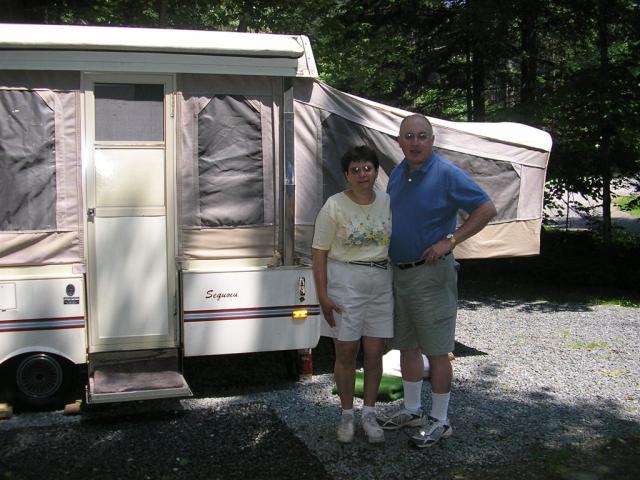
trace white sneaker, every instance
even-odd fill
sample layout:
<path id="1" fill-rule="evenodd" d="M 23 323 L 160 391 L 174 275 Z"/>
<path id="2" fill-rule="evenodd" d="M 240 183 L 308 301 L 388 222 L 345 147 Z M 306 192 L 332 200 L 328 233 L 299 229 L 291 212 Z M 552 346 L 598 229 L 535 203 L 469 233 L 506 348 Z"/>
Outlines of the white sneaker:
<path id="1" fill-rule="evenodd" d="M 353 415 L 347 415 L 342 415 L 336 431 L 338 441 L 342 443 L 350 443 L 353 441 L 355 428 L 354 427 L 354 419 Z"/>
<path id="2" fill-rule="evenodd" d="M 432 446 L 439 442 L 442 439 L 449 438 L 452 434 L 452 429 L 448 421 L 445 423 L 429 416 L 427 425 L 418 433 L 412 436 L 410 440 L 413 445 L 419 448 L 427 448 Z"/>
<path id="3" fill-rule="evenodd" d="M 377 421 L 375 413 L 370 412 L 363 415 L 362 420 L 362 427 L 369 443 L 381 443 L 385 441 L 385 437 L 383 429 L 379 425 Z"/>
<path id="4" fill-rule="evenodd" d="M 418 427 L 423 425 L 425 419 L 424 414 L 421 410 L 419 413 L 414 413 L 408 410 L 403 407 L 398 410 L 388 417 L 382 417 L 379 423 L 380 423 L 383 430 L 395 430 L 406 427 Z"/>

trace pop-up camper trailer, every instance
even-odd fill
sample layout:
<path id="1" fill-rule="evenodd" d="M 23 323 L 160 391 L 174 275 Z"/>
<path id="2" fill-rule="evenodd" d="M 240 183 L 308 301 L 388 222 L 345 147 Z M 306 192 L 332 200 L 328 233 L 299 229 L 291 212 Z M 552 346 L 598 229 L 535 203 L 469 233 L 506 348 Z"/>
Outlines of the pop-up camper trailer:
<path id="1" fill-rule="evenodd" d="M 0 364 L 21 399 L 36 405 L 55 401 L 76 377 L 74 368 L 87 365 L 87 402 L 94 403 L 190 395 L 189 387 L 182 374 L 182 357 L 285 350 L 305 351 L 317 345 L 322 321 L 309 264 L 314 218 L 327 197 L 344 187 L 338 159 L 351 144 L 366 143 L 380 151 L 383 162 L 378 187 L 384 190 L 388 173 L 403 158 L 394 138 L 405 112 L 342 93 L 320 83 L 308 40 L 304 36 L 125 28 L 4 24 L 0 30 Z M 463 258 L 538 254 L 544 180 L 551 142 L 548 134 L 523 125 L 453 123 L 433 119 L 438 149 L 468 170 L 491 195 L 500 214 L 484 232 L 455 250 Z"/>

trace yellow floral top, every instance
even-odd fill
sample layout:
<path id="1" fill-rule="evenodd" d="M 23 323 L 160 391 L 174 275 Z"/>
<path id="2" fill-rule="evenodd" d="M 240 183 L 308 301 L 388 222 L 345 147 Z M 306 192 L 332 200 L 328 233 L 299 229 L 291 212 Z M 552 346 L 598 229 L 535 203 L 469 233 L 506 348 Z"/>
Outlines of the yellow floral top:
<path id="1" fill-rule="evenodd" d="M 351 200 L 343 191 L 329 198 L 320 211 L 316 219 L 312 247 L 321 250 L 329 250 L 328 257 L 332 259 L 345 262 L 350 261 L 375 261 L 387 259 L 391 230 L 391 219 L 390 200 L 388 194 L 381 192 L 376 192 L 376 197 L 373 203 L 369 205 L 360 205 Z"/>

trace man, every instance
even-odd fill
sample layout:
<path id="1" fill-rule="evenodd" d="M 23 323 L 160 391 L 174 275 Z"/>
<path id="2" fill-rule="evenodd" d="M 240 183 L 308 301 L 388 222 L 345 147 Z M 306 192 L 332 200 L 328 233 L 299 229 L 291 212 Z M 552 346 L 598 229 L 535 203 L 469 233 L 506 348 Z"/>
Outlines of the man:
<path id="1" fill-rule="evenodd" d="M 448 417 L 448 410 L 453 372 L 448 353 L 454 350 L 455 326 L 457 311 L 457 274 L 452 253 L 455 246 L 481 231 L 496 214 L 496 209 L 486 193 L 462 170 L 433 152 L 434 137 L 432 126 L 426 117 L 416 114 L 405 118 L 400 126 L 399 143 L 406 158 L 391 172 L 387 190 L 391 197 L 392 223 L 392 235 L 389 253 L 393 264 L 395 307 L 394 324 L 395 332 L 391 347 L 399 350 L 404 393 L 404 407 L 386 419 L 381 419 L 382 429 L 397 429 L 405 427 L 422 427 L 419 433 L 411 437 L 411 443 L 420 448 L 429 447 L 453 434 Z M 430 415 L 425 422 L 421 404 L 423 365 L 422 352 L 429 359 L 432 400 Z M 469 215 L 461 226 L 456 229 L 457 215 L 460 209 Z"/>

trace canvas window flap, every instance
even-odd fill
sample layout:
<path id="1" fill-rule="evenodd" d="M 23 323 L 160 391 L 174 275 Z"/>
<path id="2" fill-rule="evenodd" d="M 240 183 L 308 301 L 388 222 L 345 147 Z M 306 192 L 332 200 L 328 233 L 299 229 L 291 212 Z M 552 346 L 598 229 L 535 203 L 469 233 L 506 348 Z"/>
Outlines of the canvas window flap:
<path id="1" fill-rule="evenodd" d="M 0 265 L 20 265 L 82 263 L 84 259 L 81 209 L 82 205 L 79 151 L 78 92 L 55 90 L 44 88 L 46 76 L 37 71 L 31 79 L 26 73 L 2 72 L 0 76 L 0 162 L 0 237 Z M 75 76 L 51 72 L 52 84 L 69 85 L 78 83 Z M 36 86 L 29 90 L 23 85 Z"/>
<path id="2" fill-rule="evenodd" d="M 181 228 L 180 255 L 185 258 L 226 258 L 252 256 L 272 255 L 275 247 L 276 200 L 275 161 L 274 155 L 278 148 L 278 132 L 273 119 L 277 114 L 276 95 L 282 81 L 263 77 L 234 77 L 195 75 L 185 75 L 180 78 L 179 100 L 182 126 L 178 160 L 180 175 L 178 181 L 180 221 Z M 214 243 L 202 240 L 212 238 L 216 239 Z"/>

